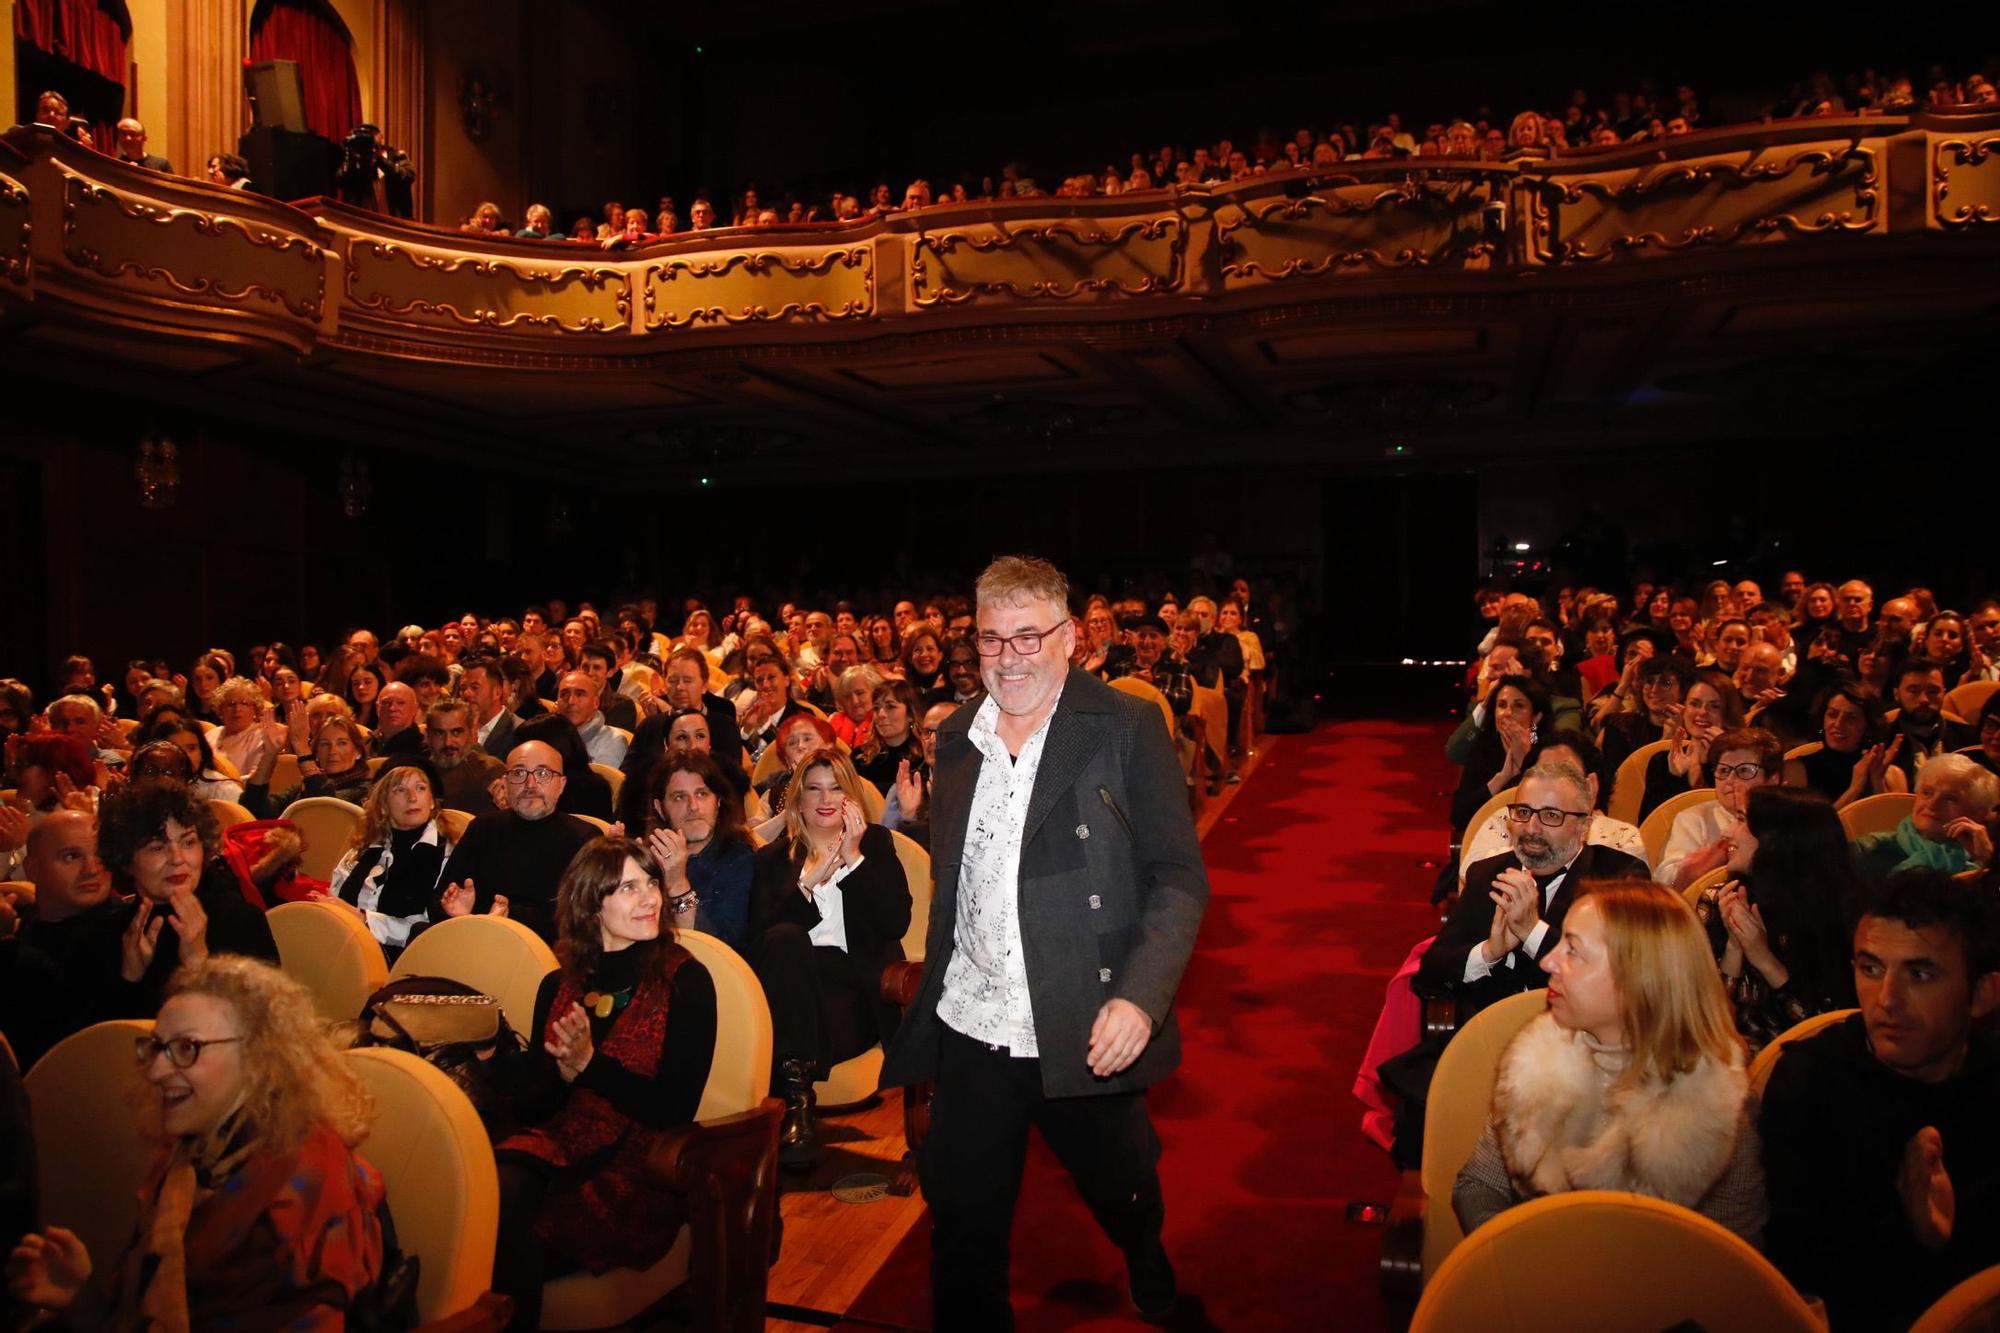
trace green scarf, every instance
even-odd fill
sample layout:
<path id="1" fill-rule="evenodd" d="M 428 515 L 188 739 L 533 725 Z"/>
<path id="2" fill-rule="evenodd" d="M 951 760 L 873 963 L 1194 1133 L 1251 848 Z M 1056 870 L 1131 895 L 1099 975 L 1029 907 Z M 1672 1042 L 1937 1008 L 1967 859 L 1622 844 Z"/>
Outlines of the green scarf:
<path id="1" fill-rule="evenodd" d="M 1916 831 L 1912 817 L 1905 817 L 1894 830 L 1893 839 L 1904 858 L 1892 868 L 1892 872 L 1915 869 L 1931 869 L 1956 874 L 1972 868 L 1973 864 L 1968 853 L 1958 843 L 1933 841 Z"/>

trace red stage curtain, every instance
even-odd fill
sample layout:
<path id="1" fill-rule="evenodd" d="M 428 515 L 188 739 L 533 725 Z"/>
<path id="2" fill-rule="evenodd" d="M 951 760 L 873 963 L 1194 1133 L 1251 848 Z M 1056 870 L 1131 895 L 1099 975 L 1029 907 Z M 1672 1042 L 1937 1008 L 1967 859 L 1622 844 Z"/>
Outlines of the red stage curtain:
<path id="1" fill-rule="evenodd" d="M 15 35 L 32 47 L 67 60 L 123 88 L 126 80 L 126 54 L 131 22 L 123 4 L 115 0 L 15 0 Z"/>
<path id="2" fill-rule="evenodd" d="M 274 0 L 262 10 L 251 35 L 250 58 L 254 61 L 282 59 L 296 61 L 300 67 L 307 125 L 313 133 L 340 143 L 363 119 L 358 82 L 349 36 L 332 11 L 310 0 Z"/>

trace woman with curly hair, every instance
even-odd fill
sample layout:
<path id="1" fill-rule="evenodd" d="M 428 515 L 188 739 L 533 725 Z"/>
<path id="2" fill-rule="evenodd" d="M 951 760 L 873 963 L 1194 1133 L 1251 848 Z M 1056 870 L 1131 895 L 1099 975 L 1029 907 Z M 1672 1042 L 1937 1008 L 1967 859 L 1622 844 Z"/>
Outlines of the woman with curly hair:
<path id="1" fill-rule="evenodd" d="M 686 1217 L 682 1195 L 653 1185 L 646 1171 L 647 1155 L 659 1132 L 691 1123 L 708 1077 L 716 1036 L 716 995 L 707 970 L 675 941 L 673 925 L 665 920 L 661 881 L 639 842 L 608 835 L 586 842 L 566 868 L 556 894 L 556 950 L 562 966 L 542 982 L 531 1031 L 539 1040 L 531 1085 L 521 1091 L 527 1129 L 496 1144 L 502 1202 L 492 1286 L 514 1300 L 513 1329 L 537 1328 L 543 1282 L 568 1270 L 651 1266 L 667 1252 Z"/>
<path id="2" fill-rule="evenodd" d="M 92 1258 L 75 1234 L 56 1226 L 23 1237 L 8 1259 L 9 1286 L 16 1300 L 61 1313 L 67 1326 L 172 1330 L 236 1327 L 338 1330 L 383 1275 L 385 1191 L 378 1173 L 353 1153 L 376 1114 L 371 1095 L 326 1037 L 311 998 L 300 984 L 271 967 L 244 957 L 211 957 L 178 971 L 152 1031 L 135 1039 L 135 1053 L 152 1094 L 141 1110 L 158 1152 L 141 1195 L 135 1238 L 118 1264 L 93 1283 Z"/>
<path id="3" fill-rule="evenodd" d="M 472 893 L 463 891 L 440 898 L 443 870 L 454 845 L 437 820 L 438 796 L 435 779 L 426 767 L 406 764 L 385 768 L 366 796 L 361 815 L 332 874 L 326 898 L 358 911 L 392 962 L 418 930 L 445 915 L 461 915 L 472 908 Z M 496 896 L 493 912 L 505 915 L 505 896 Z"/>

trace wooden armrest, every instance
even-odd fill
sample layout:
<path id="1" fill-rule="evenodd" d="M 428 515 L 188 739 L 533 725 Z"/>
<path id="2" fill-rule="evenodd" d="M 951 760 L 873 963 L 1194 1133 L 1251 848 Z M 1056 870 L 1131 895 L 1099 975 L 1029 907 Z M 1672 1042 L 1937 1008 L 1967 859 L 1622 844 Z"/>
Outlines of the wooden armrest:
<path id="1" fill-rule="evenodd" d="M 417 1333 L 498 1333 L 506 1328 L 512 1317 L 513 1309 L 511 1298 L 496 1292 L 488 1291 L 480 1295 L 472 1306 L 443 1318 L 417 1326 Z"/>
<path id="2" fill-rule="evenodd" d="M 1423 1010 L 1420 1036 L 1425 1039 L 1440 1037 L 1447 1039 L 1454 1034 L 1461 1021 L 1457 1000 L 1448 996 L 1422 998 Z"/>
<path id="3" fill-rule="evenodd" d="M 648 1153 L 647 1170 L 653 1181 L 686 1194 L 692 1247 L 689 1265 L 693 1328 L 708 1333 L 763 1333 L 767 1272 L 772 1259 L 772 1235 L 777 1216 L 777 1144 L 784 1103 L 768 1096 L 757 1108 L 662 1134 Z"/>
<path id="4" fill-rule="evenodd" d="M 922 962 L 896 961 L 884 966 L 879 978 L 880 996 L 883 1001 L 906 1009 L 915 1003 L 922 981 Z"/>

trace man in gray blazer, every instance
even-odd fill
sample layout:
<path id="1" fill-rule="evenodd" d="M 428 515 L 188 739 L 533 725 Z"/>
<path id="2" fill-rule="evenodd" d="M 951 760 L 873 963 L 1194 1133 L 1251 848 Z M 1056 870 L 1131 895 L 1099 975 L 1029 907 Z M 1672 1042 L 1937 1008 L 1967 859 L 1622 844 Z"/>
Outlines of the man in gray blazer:
<path id="1" fill-rule="evenodd" d="M 1039 1129 L 1128 1263 L 1134 1306 L 1148 1319 L 1167 1319 L 1177 1302 L 1173 1271 L 1160 1240 L 1164 1209 L 1157 1170 L 1160 1145 L 1146 1112 L 1144 1091 L 1174 1069 L 1180 1052 L 1172 1001 L 1198 930 L 1209 891 L 1175 750 L 1155 706 L 1119 693 L 1069 665 L 1075 646 L 1066 579 L 1045 560 L 1005 556 L 978 580 L 975 642 L 987 695 L 939 727 L 932 793 L 932 864 L 936 882 L 922 987 L 884 1063 L 883 1085 L 935 1082 L 931 1127 L 918 1163 L 933 1221 L 934 1328 L 960 1330 L 1012 1328 L 1007 1275 L 1010 1224 L 1031 1124 Z"/>

